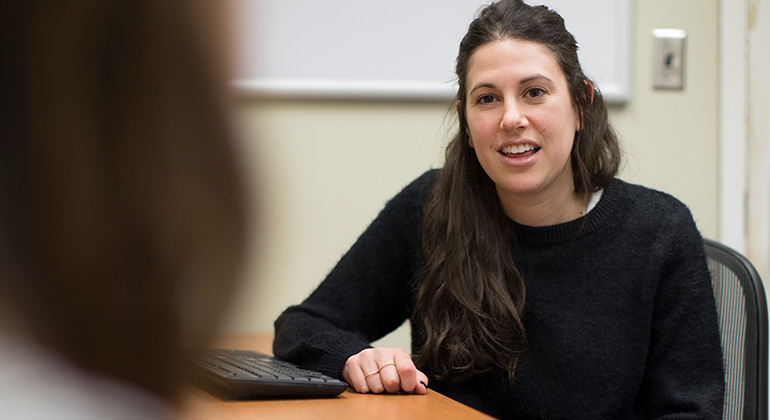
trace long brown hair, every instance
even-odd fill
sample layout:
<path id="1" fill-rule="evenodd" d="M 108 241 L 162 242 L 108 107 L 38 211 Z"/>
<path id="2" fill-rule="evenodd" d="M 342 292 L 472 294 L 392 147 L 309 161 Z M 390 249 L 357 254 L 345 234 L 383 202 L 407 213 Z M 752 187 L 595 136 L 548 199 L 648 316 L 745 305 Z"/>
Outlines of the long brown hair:
<path id="1" fill-rule="evenodd" d="M 1 327 L 15 328 L 82 369 L 134 385 L 170 400 L 179 393 L 181 336 L 184 329 L 211 332 L 238 274 L 246 217 L 228 120 L 226 63 L 222 54 L 226 27 L 218 27 L 225 15 L 214 2 L 181 0 L 84 1 L 31 0 L 0 5 L 0 38 L 4 63 L 0 72 L 0 261 L 0 291 L 3 309 L 16 318 Z"/>
<path id="2" fill-rule="evenodd" d="M 498 369 L 507 372 L 512 380 L 528 341 L 522 319 L 525 306 L 525 283 L 513 260 L 515 241 L 512 225 L 503 211 L 493 182 L 484 171 L 468 143 L 466 114 L 466 79 L 471 57 L 479 47 L 496 40 L 517 39 L 540 43 L 551 51 L 566 78 L 572 102 L 580 119 L 581 129 L 576 135 L 571 154 L 575 191 L 580 193 L 593 192 L 606 187 L 618 171 L 620 156 L 618 141 L 608 121 L 606 107 L 598 90 L 582 71 L 578 58 L 576 40 L 566 29 L 562 17 L 544 6 L 531 7 L 519 0 L 502 0 L 486 7 L 471 24 L 460 45 L 456 66 L 459 85 L 457 97 L 459 124 L 458 131 L 447 147 L 445 164 L 424 208 L 423 239 L 427 276 L 419 291 L 415 313 L 425 329 L 425 343 L 415 356 L 417 366 L 430 366 L 438 377 L 459 380 Z"/>

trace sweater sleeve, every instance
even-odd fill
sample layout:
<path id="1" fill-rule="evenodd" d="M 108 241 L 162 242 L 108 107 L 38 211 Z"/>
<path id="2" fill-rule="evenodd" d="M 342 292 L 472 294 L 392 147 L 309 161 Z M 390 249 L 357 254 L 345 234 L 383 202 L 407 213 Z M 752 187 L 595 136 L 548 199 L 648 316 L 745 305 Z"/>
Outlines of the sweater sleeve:
<path id="1" fill-rule="evenodd" d="M 424 199 L 435 178 L 433 170 L 414 181 L 391 200 L 315 291 L 300 305 L 289 307 L 275 322 L 274 354 L 279 358 L 338 378 L 347 358 L 370 346 L 371 342 L 394 330 L 408 318 L 410 286 L 418 273 L 422 258 L 421 231 Z"/>
<path id="2" fill-rule="evenodd" d="M 710 277 L 705 258 L 702 239 L 688 210 L 681 204 L 673 213 L 670 225 L 661 227 L 677 233 L 668 237 L 674 238 L 660 251 L 664 253 L 660 281 L 656 294 L 647 367 L 641 396 L 647 401 L 640 401 L 646 409 L 649 418 L 660 419 L 721 419 L 724 395 L 724 374 L 718 322 Z"/>

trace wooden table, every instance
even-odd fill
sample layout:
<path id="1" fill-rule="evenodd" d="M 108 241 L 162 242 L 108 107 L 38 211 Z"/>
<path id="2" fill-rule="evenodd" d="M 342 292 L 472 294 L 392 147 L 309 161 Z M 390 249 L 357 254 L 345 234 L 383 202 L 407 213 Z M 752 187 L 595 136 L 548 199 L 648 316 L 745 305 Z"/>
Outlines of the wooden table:
<path id="1" fill-rule="evenodd" d="M 392 395 L 359 394 L 351 389 L 334 398 L 322 399 L 273 399 L 225 401 L 191 386 L 184 401 L 184 410 L 182 419 L 198 420 L 221 419 L 318 419 L 364 419 L 368 420 L 387 419 L 473 419 L 487 419 L 491 417 L 431 390 L 425 395 L 400 394 Z M 272 345 L 272 334 L 258 335 L 231 336 L 219 340 L 216 345 L 225 348 L 256 350 L 270 354 Z"/>

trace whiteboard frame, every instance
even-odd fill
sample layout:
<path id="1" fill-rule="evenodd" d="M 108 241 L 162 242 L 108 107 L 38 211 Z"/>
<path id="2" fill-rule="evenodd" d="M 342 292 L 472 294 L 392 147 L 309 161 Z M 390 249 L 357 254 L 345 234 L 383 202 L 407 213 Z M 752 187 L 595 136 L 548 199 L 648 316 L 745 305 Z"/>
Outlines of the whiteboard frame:
<path id="1" fill-rule="evenodd" d="M 234 80 L 232 84 L 238 94 L 246 96 L 254 96 L 263 98 L 325 100 L 386 100 L 409 101 L 453 101 L 456 96 L 456 83 L 442 83 L 418 80 L 402 81 L 355 79 L 342 80 L 312 79 L 249 78 Z M 633 23 L 632 14 L 633 0 L 611 0 L 615 3 L 617 13 L 613 31 L 616 35 L 614 57 L 619 80 L 609 81 L 596 81 L 600 86 L 605 103 L 612 105 L 624 105 L 631 100 L 632 80 Z"/>

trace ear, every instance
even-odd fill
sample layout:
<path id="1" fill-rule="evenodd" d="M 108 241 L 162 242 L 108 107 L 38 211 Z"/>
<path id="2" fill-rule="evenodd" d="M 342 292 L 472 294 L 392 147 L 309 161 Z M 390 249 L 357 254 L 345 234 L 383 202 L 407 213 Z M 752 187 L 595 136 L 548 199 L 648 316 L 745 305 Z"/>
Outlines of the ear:
<path id="1" fill-rule="evenodd" d="M 594 96 L 595 90 L 593 83 L 587 79 L 585 79 L 584 82 L 586 86 L 590 100 L 591 105 L 592 104 L 594 100 Z"/>
<path id="2" fill-rule="evenodd" d="M 595 90 L 593 83 L 588 79 L 584 79 L 585 86 L 587 95 L 589 100 L 589 105 L 593 104 L 594 100 Z M 582 130 L 582 125 L 580 119 L 579 112 L 576 112 L 576 119 L 577 117 L 576 125 L 578 130 Z"/>

